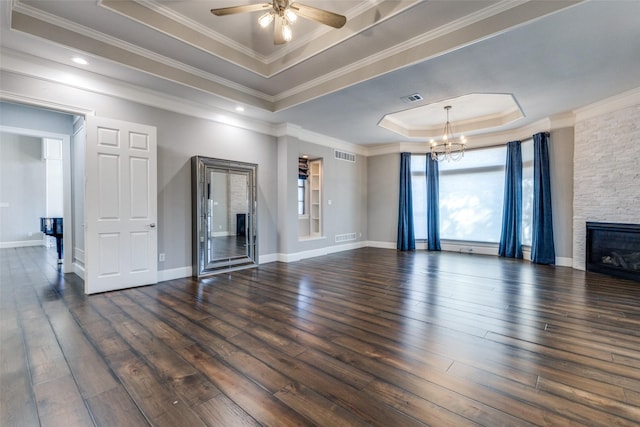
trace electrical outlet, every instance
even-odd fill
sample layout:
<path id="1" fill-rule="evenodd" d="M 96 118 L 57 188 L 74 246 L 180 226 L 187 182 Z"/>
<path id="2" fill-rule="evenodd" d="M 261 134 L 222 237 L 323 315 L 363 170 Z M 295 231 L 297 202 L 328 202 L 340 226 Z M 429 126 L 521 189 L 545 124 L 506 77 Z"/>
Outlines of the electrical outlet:
<path id="1" fill-rule="evenodd" d="M 159 253 L 159 262 L 164 262 L 165 260 L 165 253 Z"/>

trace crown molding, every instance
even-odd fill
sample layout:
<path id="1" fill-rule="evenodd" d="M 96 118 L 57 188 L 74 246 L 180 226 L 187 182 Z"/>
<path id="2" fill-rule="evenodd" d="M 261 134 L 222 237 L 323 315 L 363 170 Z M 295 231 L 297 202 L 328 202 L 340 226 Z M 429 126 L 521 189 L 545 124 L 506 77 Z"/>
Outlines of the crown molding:
<path id="1" fill-rule="evenodd" d="M 498 3 L 404 42 L 341 68 L 276 95 L 274 111 L 280 111 L 318 97 L 391 72 L 421 62 L 446 54 L 482 40 L 498 35 L 532 21 L 572 6 L 586 0 L 569 0 L 562 2 L 553 2 L 530 0 L 509 0 Z"/>
<path id="2" fill-rule="evenodd" d="M 184 16 L 176 12 L 172 9 L 155 0 L 131 0 L 172 20 L 186 27 L 193 29 L 207 37 L 222 43 L 235 50 L 249 57 L 251 57 L 267 65 L 271 64 L 285 57 L 294 51 L 304 46 L 314 40 L 333 30 L 330 28 L 322 25 L 313 31 L 308 32 L 301 36 L 296 36 L 295 40 L 286 44 L 272 54 L 267 56 L 261 54 L 215 31 L 210 28 Z M 365 3 L 361 3 L 348 10 L 345 14 L 348 21 L 352 18 L 359 15 L 372 8 L 374 8 L 385 0 L 371 0 Z M 110 0 L 98 0 L 100 4 L 105 4 L 106 7 L 113 8 L 105 3 L 109 3 L 118 4 Z"/>
<path id="3" fill-rule="evenodd" d="M 129 0 L 166 17 L 211 39 L 224 44 L 248 57 L 255 59 L 266 65 L 270 62 L 268 57 L 260 54 L 228 37 L 225 36 L 198 22 L 188 18 L 176 12 L 172 9 L 154 0 Z M 124 2 L 121 0 L 116 1 L 110 0 L 99 0 L 98 4 L 115 11 L 131 19 L 131 16 L 122 12 L 114 6 Z M 164 33 L 172 37 L 176 37 L 175 35 L 165 32 Z M 146 25 L 146 23 L 140 22 Z"/>
<path id="4" fill-rule="evenodd" d="M 520 0 L 502 1 L 376 54 L 274 95 L 265 93 L 180 63 L 92 29 L 39 10 L 18 0 L 14 0 L 12 26 L 18 30 L 99 57 L 103 57 L 116 63 L 204 92 L 273 112 L 280 111 L 358 83 L 463 47 L 570 6 L 584 0 L 570 0 L 558 2 L 547 2 Z M 351 11 L 355 15 L 348 38 L 421 2 L 420 0 L 408 0 L 404 2 L 390 3 L 379 18 L 366 20 L 360 17 L 382 8 L 385 3 L 380 0 L 372 0 Z M 149 9 L 177 25 L 191 25 L 191 21 L 177 21 L 178 14 L 152 0 L 100 0 L 100 5 L 113 11 L 129 7 Z M 305 48 L 312 50 L 310 54 L 299 48 L 300 58 L 308 58 L 344 40 L 336 36 L 322 46 L 308 44 Z M 266 74 L 272 75 L 290 68 L 296 64 L 284 62 L 273 65 L 274 71 Z M 206 51 L 204 47 L 189 42 L 165 30 L 165 34 Z M 251 67 L 244 66 L 226 56 L 219 56 L 227 61 L 256 73 Z M 200 25 L 194 32 L 206 31 L 205 37 L 211 37 L 214 32 Z M 141 18 L 129 17 L 141 23 Z"/>
<path id="5" fill-rule="evenodd" d="M 6 49 L 0 49 L 2 60 L 0 70 L 29 78 L 124 100 L 189 116 L 207 120 L 276 137 L 292 136 L 304 141 L 336 149 L 340 149 L 365 156 L 366 148 L 362 146 L 307 130 L 299 126 L 290 123 L 274 124 L 249 118 L 220 109 L 143 88 L 114 79 L 55 63 L 53 69 L 49 61 Z M 64 102 L 29 93 L 21 93 L 0 89 L 0 99 L 79 115 L 95 115 L 93 106 L 69 102 L 66 97 Z M 75 85 L 68 80 L 70 72 L 83 77 L 74 80 Z"/>
<path id="6" fill-rule="evenodd" d="M 0 64 L 0 70 L 42 81 L 58 84 L 92 93 L 109 96 L 148 106 L 162 109 L 185 115 L 204 119 L 264 134 L 275 136 L 274 125 L 270 123 L 248 118 L 222 109 L 190 101 L 174 96 L 144 88 L 118 80 L 71 67 L 6 49 L 0 49 L 2 60 Z M 65 104 L 28 94 L 5 92 L 9 96 L 14 96 L 17 103 L 22 96 L 22 102 L 45 107 L 50 104 L 50 108 L 66 111 L 70 111 Z M 92 105 L 73 105 L 71 110 L 81 114 L 93 110 Z"/>
<path id="7" fill-rule="evenodd" d="M 319 133 L 308 130 L 294 124 L 288 123 L 281 123 L 275 127 L 275 132 L 277 137 L 281 137 L 290 136 L 298 139 L 302 141 L 311 143 L 335 149 L 351 152 L 359 155 L 366 156 L 367 148 L 363 146 L 327 136 Z"/>
<path id="8" fill-rule="evenodd" d="M 265 78 L 270 78 L 322 52 L 364 30 L 373 24 L 345 33 L 337 38 L 329 36 L 326 41 L 311 47 L 312 43 L 332 33 L 332 28 L 323 26 L 306 33 L 276 50 L 273 54 L 265 56 L 208 27 L 177 13 L 172 9 L 154 0 L 98 0 L 99 5 L 127 18 L 133 20 L 175 39 L 179 40 L 209 54 L 213 55 Z M 385 0 L 372 0 L 354 7 L 348 11 L 347 15 L 353 17 L 375 8 Z M 405 0 L 408 5 L 388 14 L 374 23 L 376 24 L 388 18 L 419 1 L 420 0 Z M 159 25 L 150 18 L 150 13 L 158 15 L 170 20 Z M 201 41 L 203 37 L 218 46 L 209 46 Z M 182 26 L 179 30 L 169 28 L 172 24 Z M 284 58 L 296 58 L 293 60 Z"/>
<path id="9" fill-rule="evenodd" d="M 38 22 L 29 21 L 24 24 L 25 28 L 15 27 L 14 23 L 19 21 L 20 15 L 48 24 L 63 31 L 70 31 L 93 41 L 117 48 L 138 57 L 134 60 L 126 59 L 122 55 L 116 59 L 110 58 L 122 64 L 140 71 L 147 72 L 159 68 L 154 64 L 161 64 L 218 85 L 267 102 L 271 105 L 275 101 L 274 97 L 260 91 L 254 90 L 218 76 L 184 64 L 108 35 L 90 28 L 45 12 L 16 0 L 13 10 L 12 28 L 34 35 L 39 36 L 35 30 L 38 26 Z M 175 75 L 170 77 L 160 74 L 159 69 L 156 75 L 206 92 L 215 93 L 211 88 L 205 88 L 200 85 L 196 85 L 187 78 L 178 79 Z M 86 49 L 88 43 L 78 43 L 82 47 L 68 46 L 73 49 L 79 50 L 98 58 L 104 56 Z M 60 43 L 54 37 L 50 30 L 48 40 Z M 266 106 L 255 105 L 262 108 Z"/>
<path id="10" fill-rule="evenodd" d="M 640 105 L 640 87 L 638 87 L 606 99 L 600 101 L 575 110 L 574 113 L 576 122 L 580 122 L 592 118 L 630 107 Z"/>
<path id="11" fill-rule="evenodd" d="M 533 134 L 540 132 L 552 130 L 550 118 L 545 118 L 519 128 L 512 129 L 480 135 L 474 135 L 473 138 L 469 138 L 470 142 L 467 146 L 467 150 L 504 145 L 511 141 L 520 140 L 525 140 L 531 138 Z M 374 156 L 392 154 L 403 152 L 407 152 L 423 154 L 429 151 L 429 144 L 426 140 L 422 142 L 401 142 L 369 147 L 366 153 L 367 156 Z"/>
<path id="12" fill-rule="evenodd" d="M 321 86 L 353 72 L 373 66 L 377 63 L 386 59 L 403 53 L 409 50 L 431 42 L 436 39 L 450 34 L 455 31 L 459 30 L 496 14 L 512 8 L 522 3 L 522 1 L 510 0 L 501 2 L 443 26 L 427 32 L 397 45 L 378 52 L 363 59 L 325 74 L 323 76 L 282 92 L 275 97 L 275 101 L 280 101 L 318 86 Z M 411 65 L 406 63 L 400 66 Z M 439 52 L 440 55 L 447 52 Z"/>
<path id="13" fill-rule="evenodd" d="M 0 89 L 0 100 L 3 101 L 32 106 L 79 116 L 91 116 L 95 115 L 95 111 L 84 107 L 72 104 L 54 102 L 38 98 L 27 96 L 13 92 Z"/>

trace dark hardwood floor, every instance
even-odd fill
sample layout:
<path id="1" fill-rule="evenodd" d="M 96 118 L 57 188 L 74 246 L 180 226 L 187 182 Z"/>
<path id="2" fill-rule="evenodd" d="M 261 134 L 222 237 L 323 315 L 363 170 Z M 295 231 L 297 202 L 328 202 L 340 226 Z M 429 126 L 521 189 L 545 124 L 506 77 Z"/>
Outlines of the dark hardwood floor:
<path id="1" fill-rule="evenodd" d="M 419 426 L 520 426 L 541 425 L 640 426 L 640 284 L 567 268 L 544 266 L 486 256 L 445 253 L 399 253 L 393 250 L 366 248 L 287 264 L 275 263 L 200 280 L 188 278 L 130 290 L 85 296 L 80 278 L 59 273 L 54 253 L 43 248 L 0 249 L 1 269 L 0 426 L 253 426 Z"/>

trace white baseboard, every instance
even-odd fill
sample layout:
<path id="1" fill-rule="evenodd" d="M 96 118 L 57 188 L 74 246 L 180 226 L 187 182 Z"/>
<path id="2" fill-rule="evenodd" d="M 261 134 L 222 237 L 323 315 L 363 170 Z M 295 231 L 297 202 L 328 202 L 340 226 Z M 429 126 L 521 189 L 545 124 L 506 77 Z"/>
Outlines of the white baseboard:
<path id="1" fill-rule="evenodd" d="M 396 242 L 361 241 L 342 245 L 338 245 L 290 254 L 273 253 L 271 254 L 260 255 L 258 264 L 265 264 L 278 261 L 287 263 L 338 252 L 347 251 L 365 247 L 371 247 L 387 249 L 396 249 Z M 470 253 L 497 256 L 497 249 L 493 245 L 471 244 L 458 244 L 442 243 L 442 251 L 462 253 Z M 158 282 L 183 278 L 192 276 L 192 266 L 186 266 L 177 268 L 158 271 Z M 572 267 L 572 258 L 564 258 L 558 257 L 555 265 Z M 84 277 L 84 269 L 76 263 L 74 263 L 74 271 L 79 277 Z M 426 249 L 426 243 L 418 243 L 416 249 L 421 250 Z"/>
<path id="2" fill-rule="evenodd" d="M 37 240 L 18 241 L 6 242 L 0 242 L 0 248 L 13 248 L 24 247 L 39 246 L 43 246 L 43 241 L 44 240 L 41 239 Z"/>
<path id="3" fill-rule="evenodd" d="M 192 275 L 192 266 L 184 267 L 166 270 L 158 270 L 158 282 L 188 277 Z M 73 272 L 78 276 L 84 280 L 85 273 L 85 269 L 82 265 L 78 263 L 73 263 Z"/>
<path id="4" fill-rule="evenodd" d="M 357 242 L 341 245 L 332 246 L 290 254 L 278 254 L 278 261 L 288 263 L 298 261 L 303 259 L 315 257 L 329 254 L 361 248 L 367 246 L 367 242 L 361 241 L 363 242 Z"/>
<path id="5" fill-rule="evenodd" d="M 368 241 L 366 241 L 364 246 L 362 247 L 371 247 L 387 249 L 396 249 L 397 247 L 397 243 L 393 242 Z"/>
<path id="6" fill-rule="evenodd" d="M 75 247 L 73 252 L 74 262 L 79 262 L 83 264 L 84 264 L 84 260 L 85 254 L 84 250 Z"/>
<path id="7" fill-rule="evenodd" d="M 572 267 L 573 269 L 573 258 L 563 257 L 556 257 L 556 265 L 566 267 Z"/>
<path id="8" fill-rule="evenodd" d="M 271 254 L 259 255 L 258 260 L 258 264 L 264 264 L 268 263 L 277 262 L 279 259 L 279 254 L 275 253 Z"/>
<path id="9" fill-rule="evenodd" d="M 158 282 L 160 282 L 177 279 L 188 277 L 192 277 L 192 266 L 181 267 L 172 269 L 160 270 L 158 272 Z"/>
<path id="10" fill-rule="evenodd" d="M 85 272 L 84 265 L 80 264 L 81 263 L 74 262 L 73 265 L 73 273 L 74 273 L 82 279 L 84 280 L 85 274 Z"/>

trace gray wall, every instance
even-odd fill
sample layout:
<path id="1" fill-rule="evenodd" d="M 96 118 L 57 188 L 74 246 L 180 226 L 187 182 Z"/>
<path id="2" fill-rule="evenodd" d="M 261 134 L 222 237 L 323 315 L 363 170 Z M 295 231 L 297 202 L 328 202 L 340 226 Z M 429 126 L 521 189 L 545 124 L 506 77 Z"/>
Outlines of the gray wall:
<path id="1" fill-rule="evenodd" d="M 69 105 L 95 112 L 95 115 L 155 126 L 157 130 L 158 154 L 158 251 L 166 253 L 166 262 L 159 264 L 159 270 L 191 267 L 191 185 L 190 158 L 195 155 L 247 162 L 258 164 L 258 242 L 260 255 L 275 254 L 277 250 L 277 199 L 276 186 L 277 154 L 275 137 L 206 120 L 179 114 L 96 93 L 2 71 L 0 82 L 3 90 L 41 100 L 44 93 L 48 102 Z M 72 119 L 68 133 L 72 134 Z"/>
<path id="2" fill-rule="evenodd" d="M 96 115 L 150 125 L 157 127 L 158 160 L 158 251 L 165 254 L 166 261 L 158 266 L 160 270 L 179 268 L 191 265 L 191 157 L 196 155 L 258 164 L 258 242 L 260 255 L 272 254 L 276 252 L 277 243 L 276 222 L 276 138 L 254 132 L 112 98 L 95 95 Z"/>
<path id="3" fill-rule="evenodd" d="M 30 241 L 42 241 L 42 236 L 39 232 L 40 227 L 39 218 L 45 215 L 46 196 L 45 179 L 45 163 L 42 159 L 42 139 L 34 137 L 4 133 L 0 133 L 0 203 L 4 203 L 0 209 L 0 245 L 7 246 L 11 242 L 18 244 Z"/>
<path id="4" fill-rule="evenodd" d="M 327 248 L 342 244 L 335 242 L 335 235 L 356 233 L 356 240 L 344 243 L 367 241 L 367 204 L 366 200 L 367 174 L 367 158 L 358 155 L 355 163 L 335 159 L 333 148 L 304 141 L 292 136 L 285 136 L 278 139 L 278 196 L 280 200 L 279 207 L 279 245 L 278 250 L 280 254 L 293 254 Z M 323 174 L 322 191 L 322 239 L 299 239 L 298 228 L 297 197 L 298 160 L 301 155 L 308 155 L 310 159 L 322 159 Z"/>
<path id="5" fill-rule="evenodd" d="M 550 140 L 550 159 L 554 233 L 554 241 L 556 249 L 556 257 L 561 258 L 562 264 L 570 265 L 570 260 L 572 253 L 573 230 L 572 226 L 573 210 L 573 128 L 565 128 L 552 132 Z M 368 157 L 368 190 L 369 240 L 389 246 L 395 246 L 397 238 L 397 227 L 399 188 L 400 158 L 399 153 Z"/>
<path id="6" fill-rule="evenodd" d="M 550 179 L 552 187 L 552 212 L 553 218 L 554 240 L 557 262 L 563 265 L 572 266 L 571 259 L 573 255 L 573 167 L 574 145 L 574 128 L 570 127 L 552 131 L 550 137 L 549 151 L 550 163 Z"/>
<path id="7" fill-rule="evenodd" d="M 400 161 L 400 153 L 368 157 L 367 183 L 368 239 L 373 242 L 395 244 L 397 237 Z"/>

